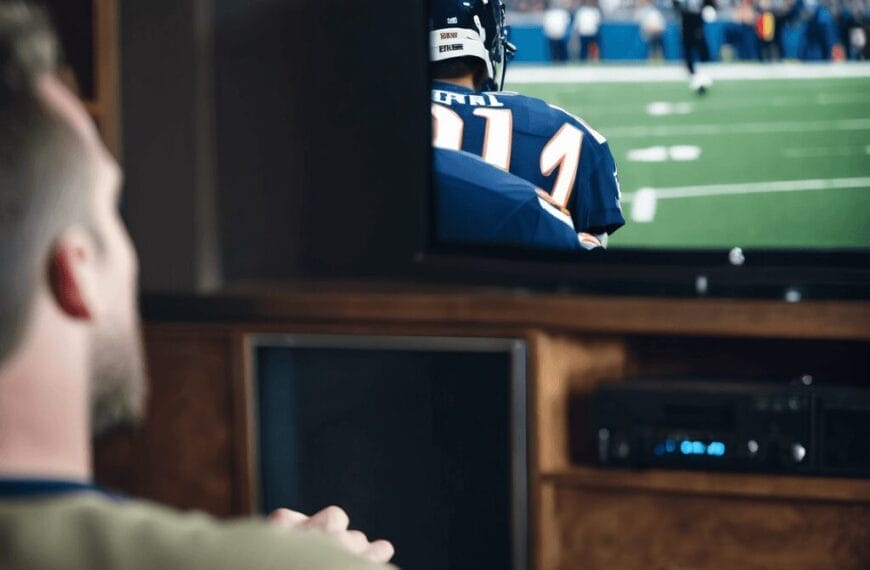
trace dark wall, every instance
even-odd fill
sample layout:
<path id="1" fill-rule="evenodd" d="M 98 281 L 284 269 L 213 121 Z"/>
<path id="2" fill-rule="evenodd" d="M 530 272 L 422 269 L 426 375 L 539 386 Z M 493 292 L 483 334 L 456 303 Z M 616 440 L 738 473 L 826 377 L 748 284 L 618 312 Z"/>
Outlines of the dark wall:
<path id="1" fill-rule="evenodd" d="M 220 284 L 220 253 L 217 234 L 214 168 L 211 16 L 209 0 L 153 0 L 148 2 L 121 2 L 120 7 L 121 89 L 125 184 L 124 215 L 140 256 L 142 288 L 147 291 L 192 291 L 212 288 Z"/>
<path id="2" fill-rule="evenodd" d="M 301 277 L 402 274 L 410 263 L 418 241 L 419 207 L 428 183 L 428 117 L 424 2 L 317 0 L 192 0 L 181 2 L 124 3 L 122 14 L 122 52 L 125 164 L 128 180 L 125 213 L 142 260 L 143 290 L 195 291 L 251 280 L 274 281 Z"/>
<path id="3" fill-rule="evenodd" d="M 410 261 L 414 251 L 418 221 L 417 200 L 424 194 L 428 167 L 426 151 L 428 117 L 426 75 L 426 33 L 422 2 L 319 0 L 215 0 L 216 117 L 221 229 L 226 279 L 287 278 L 299 274 L 349 274 L 395 272 Z"/>

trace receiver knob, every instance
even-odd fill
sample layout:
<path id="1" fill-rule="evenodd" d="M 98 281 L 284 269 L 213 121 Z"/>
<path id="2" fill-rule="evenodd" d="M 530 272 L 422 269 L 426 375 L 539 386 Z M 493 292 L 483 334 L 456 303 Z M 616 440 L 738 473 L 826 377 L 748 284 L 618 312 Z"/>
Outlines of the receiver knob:
<path id="1" fill-rule="evenodd" d="M 747 448 L 749 452 L 750 456 L 754 457 L 758 454 L 759 448 L 759 443 L 755 440 L 749 440 L 747 443 Z"/>
<path id="2" fill-rule="evenodd" d="M 801 463 L 806 456 L 806 450 L 804 446 L 799 443 L 794 443 L 791 448 L 793 460 L 797 463 Z"/>

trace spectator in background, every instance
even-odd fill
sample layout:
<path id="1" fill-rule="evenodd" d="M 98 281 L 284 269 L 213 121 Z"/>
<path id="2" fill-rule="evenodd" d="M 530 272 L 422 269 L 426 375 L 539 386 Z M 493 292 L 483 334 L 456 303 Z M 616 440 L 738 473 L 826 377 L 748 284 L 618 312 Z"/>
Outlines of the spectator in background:
<path id="1" fill-rule="evenodd" d="M 831 61 L 833 49 L 836 43 L 836 34 L 833 17 L 830 10 L 816 0 L 804 0 L 804 5 L 803 17 L 806 22 L 806 30 L 799 57 L 803 60 L 811 59 L 817 53 L 820 59 L 826 61 Z"/>
<path id="2" fill-rule="evenodd" d="M 775 17 L 775 22 L 774 41 L 777 48 L 780 59 L 785 59 L 787 56 L 785 37 L 785 32 L 788 28 L 797 26 L 799 23 L 803 0 L 772 0 L 772 7 Z"/>
<path id="3" fill-rule="evenodd" d="M 546 6 L 546 0 L 506 0 L 505 4 L 507 9 L 511 11 L 527 13 L 532 12 L 541 12 L 545 10 Z"/>
<path id="4" fill-rule="evenodd" d="M 780 26 L 782 19 L 774 10 L 772 0 L 760 0 L 755 23 L 755 31 L 759 44 L 759 59 L 762 61 L 779 61 L 782 57 L 782 52 L 778 40 L 781 36 Z"/>
<path id="5" fill-rule="evenodd" d="M 789 54 L 786 49 L 785 32 L 790 29 L 793 31 L 800 31 L 799 38 L 799 42 L 803 42 L 801 29 L 803 20 L 804 10 L 804 0 L 773 0 L 773 9 L 776 19 L 775 41 L 781 56 L 784 60 L 787 56 L 800 57 L 801 45 L 797 46 L 797 52 L 793 54 Z"/>
<path id="6" fill-rule="evenodd" d="M 605 18 L 609 18 L 618 14 L 622 9 L 630 10 L 634 8 L 634 0 L 599 0 L 595 3 L 600 9 Z M 584 2 L 581 0 L 574 3 L 578 5 L 578 6 Z"/>
<path id="7" fill-rule="evenodd" d="M 571 15 L 566 6 L 566 0 L 552 0 L 550 4 L 550 8 L 544 13 L 543 24 L 544 33 L 548 41 L 549 48 L 552 62 L 563 62 L 568 60 L 568 43 L 570 35 Z"/>
<path id="8" fill-rule="evenodd" d="M 752 0 L 742 0 L 732 11 L 732 22 L 726 29 L 726 38 L 736 50 L 737 58 L 741 60 L 747 60 L 760 59 L 758 41 L 755 28 L 757 14 Z"/>
<path id="9" fill-rule="evenodd" d="M 844 47 L 848 60 L 858 60 L 865 59 L 865 49 L 867 45 L 867 29 L 868 19 L 865 11 L 862 7 L 860 0 L 852 0 L 844 3 L 840 8 L 837 20 L 839 36 L 840 41 Z"/>
<path id="10" fill-rule="evenodd" d="M 600 59 L 600 29 L 602 18 L 602 13 L 597 0 L 584 0 L 582 5 L 576 10 L 574 21 L 574 29 L 579 39 L 580 44 L 579 53 L 579 60 L 586 61 L 587 59 L 596 60 Z"/>
<path id="11" fill-rule="evenodd" d="M 647 47 L 647 54 L 649 59 L 656 61 L 662 61 L 664 52 L 663 45 L 663 38 L 666 26 L 666 21 L 664 16 L 660 10 L 649 0 L 639 0 L 635 18 L 639 25 L 642 37 Z"/>

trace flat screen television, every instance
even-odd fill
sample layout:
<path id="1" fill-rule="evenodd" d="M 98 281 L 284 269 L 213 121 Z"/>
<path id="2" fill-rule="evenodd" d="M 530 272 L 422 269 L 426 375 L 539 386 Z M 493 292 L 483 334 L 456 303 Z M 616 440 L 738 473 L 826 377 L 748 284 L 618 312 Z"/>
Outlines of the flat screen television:
<path id="1" fill-rule="evenodd" d="M 608 11 L 598 32 L 598 62 L 554 62 L 546 48 L 544 12 L 509 1 L 506 21 L 518 60 L 508 64 L 504 89 L 542 100 L 581 118 L 586 137 L 606 139 L 616 163 L 625 225 L 610 235 L 608 248 L 588 251 L 543 234 L 542 226 L 571 224 L 571 232 L 588 231 L 576 225 L 590 216 L 552 207 L 563 169 L 585 168 L 579 143 L 567 159 L 548 155 L 563 134 L 556 124 L 548 131 L 531 123 L 546 115 L 532 103 L 514 103 L 517 95 L 473 94 L 439 80 L 431 91 L 436 173 L 424 206 L 421 259 L 464 275 L 490 275 L 494 280 L 609 293 L 769 297 L 793 301 L 815 298 L 867 298 L 870 294 L 870 82 L 870 66 L 865 62 L 744 62 L 735 47 L 736 14 L 721 9 L 718 24 L 706 26 L 707 40 L 719 61 L 701 65 L 699 73 L 711 81 L 702 95 L 693 89 L 674 42 L 680 36 L 669 14 L 663 61 L 619 61 L 624 58 L 645 56 L 641 30 L 628 11 Z M 492 171 L 458 183 L 450 178 L 456 169 L 475 169 L 456 158 L 444 159 L 444 151 L 465 150 L 500 170 L 507 169 L 537 186 L 539 196 Z M 569 28 L 564 42 L 569 58 L 579 41 Z M 536 146 L 528 139 L 545 131 L 555 137 Z M 496 190 L 502 193 L 479 204 L 473 196 Z M 510 201 L 499 187 L 526 200 L 524 205 Z M 441 33 L 434 41 L 433 54 L 444 48 Z M 501 136 L 507 144 L 492 144 Z M 435 28 L 449 29 L 443 21 Z"/>
<path id="2" fill-rule="evenodd" d="M 606 138 L 617 164 L 625 226 L 611 235 L 607 251 L 569 252 L 498 241 L 452 239 L 445 231 L 432 178 L 432 99 L 429 81 L 430 0 L 349 2 L 339 0 L 221 0 L 215 3 L 216 158 L 222 265 L 226 282 L 277 281 L 302 277 L 398 277 L 615 294 L 741 296 L 796 300 L 818 298 L 867 298 L 870 294 L 870 67 L 864 62 L 718 62 L 698 67 L 714 81 L 703 97 L 693 92 L 679 58 L 679 34 L 673 14 L 667 14 L 662 61 L 624 61 L 647 54 L 631 11 L 608 13 L 602 22 L 598 62 L 549 63 L 541 11 L 506 12 L 517 57 L 507 65 L 505 89 L 540 98 L 584 119 Z M 708 29 L 715 57 L 737 59 L 730 13 L 721 9 L 717 27 Z M 508 9 L 538 4 L 510 1 Z"/>

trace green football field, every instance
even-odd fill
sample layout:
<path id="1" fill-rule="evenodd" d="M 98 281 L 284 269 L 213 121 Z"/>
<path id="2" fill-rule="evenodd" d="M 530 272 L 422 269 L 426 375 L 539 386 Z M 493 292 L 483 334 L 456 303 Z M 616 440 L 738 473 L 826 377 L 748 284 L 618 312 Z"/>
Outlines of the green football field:
<path id="1" fill-rule="evenodd" d="M 850 78 L 755 80 L 717 80 L 704 97 L 690 91 L 686 82 L 636 83 L 529 83 L 506 87 L 544 99 L 581 117 L 606 136 L 618 164 L 626 226 L 613 236 L 610 247 L 796 247 L 837 248 L 870 247 L 870 77 Z"/>

